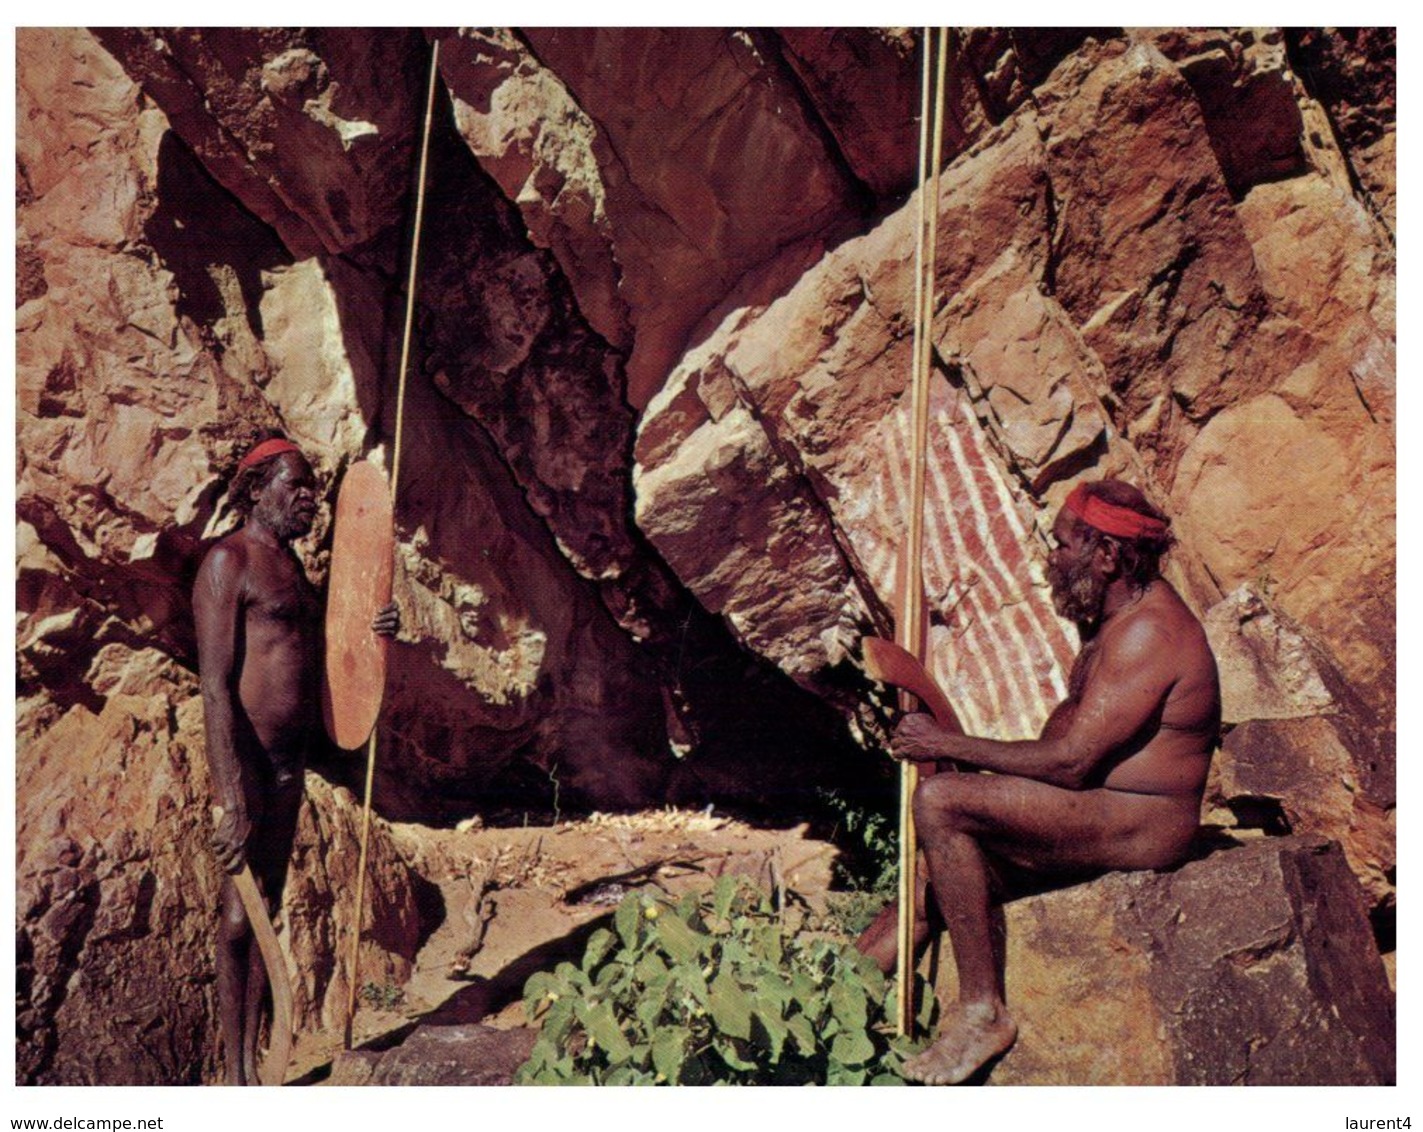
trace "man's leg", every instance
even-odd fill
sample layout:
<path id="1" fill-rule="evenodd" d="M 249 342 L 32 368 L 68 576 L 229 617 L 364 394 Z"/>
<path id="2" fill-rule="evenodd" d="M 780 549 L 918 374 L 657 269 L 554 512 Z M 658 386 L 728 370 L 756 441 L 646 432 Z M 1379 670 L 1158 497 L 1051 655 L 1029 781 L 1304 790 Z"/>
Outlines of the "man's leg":
<path id="1" fill-rule="evenodd" d="M 931 888 L 952 940 L 959 977 L 959 1002 L 945 1007 L 940 1037 L 930 1049 L 905 1065 L 908 1076 L 933 1084 L 960 1083 L 1010 1046 L 1017 1035 L 1001 990 L 1001 955 L 996 953 L 991 904 L 990 855 L 1034 871 L 1078 872 L 1102 868 L 1156 867 L 1169 861 L 1182 832 L 1188 837 L 1195 820 L 1194 805 L 1184 805 L 1181 799 L 1126 794 L 1103 790 L 1073 791 L 1010 775 L 944 774 L 922 783 L 915 797 L 915 820 L 925 852 Z"/>
<path id="2" fill-rule="evenodd" d="M 243 1049 L 243 1020 L 249 958 L 249 952 L 255 952 L 242 905 L 231 877 L 225 875 L 221 881 L 218 930 L 216 945 L 216 967 L 219 1020 L 225 1058 L 227 1083 L 231 1085 L 246 1084 Z"/>
<path id="3" fill-rule="evenodd" d="M 249 863 L 270 916 L 274 918 L 278 915 L 292 850 L 303 790 L 302 773 L 299 769 L 292 773 L 278 776 L 265 797 L 261 821 L 254 828 L 250 843 Z M 249 946 L 243 1022 L 243 1060 L 247 1081 L 252 1084 L 260 1083 L 258 1050 L 257 1046 L 269 978 L 260 949 L 253 939 Z"/>
<path id="4" fill-rule="evenodd" d="M 960 826 L 954 808 L 940 804 L 940 796 L 953 794 L 949 789 L 917 792 L 915 800 L 915 820 L 924 848 L 929 881 L 953 944 L 959 987 L 959 1001 L 943 1007 L 940 1037 L 928 1050 L 905 1064 L 905 1075 L 928 1084 L 958 1084 L 1012 1045 L 1017 1033 L 1002 998 L 994 944 L 991 881 L 988 861 L 979 843 Z"/>
<path id="5" fill-rule="evenodd" d="M 257 1042 L 260 1029 L 262 1006 L 268 982 L 264 960 L 254 938 L 249 937 L 248 959 L 243 1007 L 242 1053 L 244 1076 L 247 1084 L 257 1085 L 261 1083 L 257 1051 Z"/>
<path id="6" fill-rule="evenodd" d="M 856 941 L 856 948 L 872 958 L 882 973 L 889 974 L 896 970 L 898 949 L 898 900 L 886 905 Z M 915 917 L 913 936 L 914 955 L 918 957 L 933 932 L 942 928 L 937 922 L 936 909 L 932 906 L 927 893 L 928 881 L 921 852 L 915 872 L 916 882 L 914 903 Z M 951 764 L 920 764 L 919 777 L 921 783 L 938 774 L 952 772 Z"/>
<path id="7" fill-rule="evenodd" d="M 892 900 L 877 916 L 856 941 L 856 948 L 871 958 L 883 973 L 889 974 L 896 970 L 898 946 L 898 902 Z M 928 917 L 933 911 L 927 904 L 928 877 L 922 863 L 916 871 L 915 917 L 913 943 L 916 957 L 930 938 L 931 929 Z"/>

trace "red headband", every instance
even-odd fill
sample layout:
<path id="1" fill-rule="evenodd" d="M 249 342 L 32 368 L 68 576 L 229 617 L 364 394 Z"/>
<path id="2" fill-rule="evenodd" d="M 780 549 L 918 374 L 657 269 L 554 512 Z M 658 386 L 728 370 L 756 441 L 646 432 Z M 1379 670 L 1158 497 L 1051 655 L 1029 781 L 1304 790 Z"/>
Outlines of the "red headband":
<path id="1" fill-rule="evenodd" d="M 272 438 L 258 444 L 241 459 L 238 466 L 239 471 L 245 470 L 274 457 L 289 452 L 300 454 L 300 449 L 293 443 L 283 438 Z"/>
<path id="2" fill-rule="evenodd" d="M 1129 508 L 1111 503 L 1099 497 L 1088 494 L 1087 484 L 1079 484 L 1068 497 L 1063 507 L 1086 524 L 1104 533 L 1118 537 L 1132 539 L 1142 538 L 1163 539 L 1168 533 L 1167 523 Z"/>

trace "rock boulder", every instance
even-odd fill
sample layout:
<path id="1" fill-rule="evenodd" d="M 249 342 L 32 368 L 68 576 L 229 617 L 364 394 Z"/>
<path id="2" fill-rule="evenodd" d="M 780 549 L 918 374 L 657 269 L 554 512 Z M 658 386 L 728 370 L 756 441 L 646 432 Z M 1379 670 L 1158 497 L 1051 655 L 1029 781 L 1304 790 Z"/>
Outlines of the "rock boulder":
<path id="1" fill-rule="evenodd" d="M 216 1079 L 221 1070 L 212 969 L 220 875 L 207 844 L 211 826 L 202 740 L 202 711 L 194 677 L 152 649 L 137 653 L 111 644 L 95 659 L 94 685 L 104 696 L 93 709 L 80 703 L 51 723 L 19 735 L 26 757 L 18 771 L 17 952 L 17 1082 L 35 1084 L 193 1084 Z M 281 919 L 293 988 L 295 1030 L 338 1028 L 345 1009 L 360 813 L 355 798 L 310 773 Z M 415 883 L 378 820 L 371 841 L 366 932 L 360 960 L 362 982 L 403 984 L 423 935 Z"/>
<path id="2" fill-rule="evenodd" d="M 1376 1085 L 1394 1083 L 1394 1000 L 1364 912 L 1362 893 L 1337 845 L 1317 839 L 1290 836 L 1215 853 L 1170 873 L 1124 873 L 1007 904 L 1006 998 L 1020 1029 L 1017 1043 L 990 1072 L 992 1084 L 1121 1085 Z M 952 994 L 952 963 L 946 963 L 942 986 Z"/>
<path id="3" fill-rule="evenodd" d="M 1320 835 L 1338 841 L 1367 896 L 1369 910 L 1377 916 L 1390 914 L 1394 904 L 1396 769 L 1394 735 L 1344 679 L 1316 642 L 1254 591 L 1245 586 L 1211 609 L 1204 622 L 1222 674 L 1224 721 L 1228 729 L 1213 766 L 1206 797 L 1208 818 L 1224 827 Z"/>

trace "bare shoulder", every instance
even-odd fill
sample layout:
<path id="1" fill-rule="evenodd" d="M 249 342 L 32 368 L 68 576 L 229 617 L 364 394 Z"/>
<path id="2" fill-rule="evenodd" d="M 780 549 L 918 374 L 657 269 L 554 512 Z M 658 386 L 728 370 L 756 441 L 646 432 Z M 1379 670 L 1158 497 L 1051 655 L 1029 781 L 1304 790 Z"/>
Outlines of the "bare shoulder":
<path id="1" fill-rule="evenodd" d="M 1210 651 L 1204 627 L 1200 620 L 1170 584 L 1163 579 L 1158 579 L 1154 587 L 1155 600 L 1149 603 L 1149 612 L 1158 618 L 1177 646 L 1188 651 L 1210 657 Z"/>
<path id="2" fill-rule="evenodd" d="M 1219 708 L 1219 681 L 1217 668 L 1203 624 L 1169 583 L 1159 579 L 1143 600 L 1138 619 L 1142 641 L 1149 641 L 1157 663 L 1169 669 L 1173 688 L 1164 723 L 1169 726 L 1212 726 Z"/>
<path id="3" fill-rule="evenodd" d="M 223 537 L 207 551 L 199 568 L 197 577 L 199 584 L 228 583 L 242 576 L 246 571 L 249 559 L 249 546 L 243 530 L 239 529 Z"/>
<path id="4" fill-rule="evenodd" d="M 1143 596 L 1136 607 L 1126 612 L 1112 628 L 1110 639 L 1102 641 L 1104 649 L 1110 649 L 1118 662 L 1131 664 L 1168 663 L 1186 673 L 1207 666 L 1214 672 L 1214 664 L 1202 624 L 1169 583 L 1159 578 Z"/>

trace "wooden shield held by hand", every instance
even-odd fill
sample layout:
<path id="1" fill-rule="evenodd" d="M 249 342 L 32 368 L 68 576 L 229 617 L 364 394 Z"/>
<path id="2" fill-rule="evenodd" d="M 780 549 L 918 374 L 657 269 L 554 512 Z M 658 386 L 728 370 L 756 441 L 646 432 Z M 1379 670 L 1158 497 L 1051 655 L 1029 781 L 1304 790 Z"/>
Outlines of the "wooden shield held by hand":
<path id="1" fill-rule="evenodd" d="M 372 620 L 391 599 L 394 545 L 393 504 L 384 471 L 369 461 L 358 462 L 348 470 L 338 496 L 327 598 L 325 656 L 322 698 L 324 722 L 329 736 L 341 749 L 356 750 L 366 742 L 377 720 L 385 688 L 387 639 L 372 631 Z"/>

